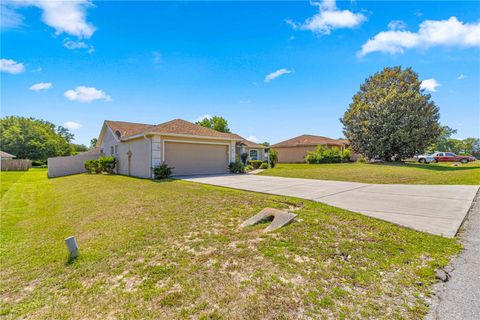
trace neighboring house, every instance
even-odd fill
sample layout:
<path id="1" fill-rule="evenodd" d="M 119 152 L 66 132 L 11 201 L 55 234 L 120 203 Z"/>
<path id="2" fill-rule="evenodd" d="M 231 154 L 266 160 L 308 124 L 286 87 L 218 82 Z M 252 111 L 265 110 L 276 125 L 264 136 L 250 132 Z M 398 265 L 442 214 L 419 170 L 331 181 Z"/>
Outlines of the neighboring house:
<path id="1" fill-rule="evenodd" d="M 241 159 L 241 155 L 246 152 L 248 156 L 246 161 L 253 160 L 258 160 L 267 161 L 268 155 L 267 151 L 268 147 L 265 146 L 242 138 L 243 137 L 237 136 L 242 139 L 242 140 L 236 143 L 236 151 L 239 158 Z"/>
<path id="2" fill-rule="evenodd" d="M 97 145 L 103 155 L 114 156 L 117 160 L 117 172 L 121 174 L 147 178 L 153 177 L 153 167 L 163 163 L 173 168 L 173 175 L 211 174 L 228 172 L 228 163 L 235 161 L 237 144 L 245 139 L 235 134 L 219 132 L 181 119 L 177 119 L 156 125 L 114 121 L 105 121 L 98 139 Z"/>
<path id="3" fill-rule="evenodd" d="M 0 158 L 3 159 L 12 159 L 17 157 L 6 152 L 0 151 Z"/>
<path id="4" fill-rule="evenodd" d="M 347 145 L 345 140 L 336 139 L 332 139 L 327 137 L 311 135 L 300 135 L 302 136 L 295 137 L 291 139 L 280 142 L 270 147 L 278 152 L 278 162 L 283 163 L 302 163 L 306 161 L 304 159 L 308 151 L 313 151 L 320 145 L 330 148 L 333 147 L 337 147 L 343 150 Z"/>

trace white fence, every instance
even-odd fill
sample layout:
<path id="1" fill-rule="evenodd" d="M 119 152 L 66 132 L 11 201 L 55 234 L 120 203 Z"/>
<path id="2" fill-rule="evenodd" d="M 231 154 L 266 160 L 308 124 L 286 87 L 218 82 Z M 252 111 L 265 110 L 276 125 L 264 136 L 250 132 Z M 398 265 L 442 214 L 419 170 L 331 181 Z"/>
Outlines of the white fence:
<path id="1" fill-rule="evenodd" d="M 84 166 L 84 162 L 88 160 L 100 158 L 101 154 L 99 153 L 84 153 L 78 155 L 72 156 L 58 157 L 52 158 L 48 158 L 48 177 L 50 178 L 82 173 L 87 171 Z"/>

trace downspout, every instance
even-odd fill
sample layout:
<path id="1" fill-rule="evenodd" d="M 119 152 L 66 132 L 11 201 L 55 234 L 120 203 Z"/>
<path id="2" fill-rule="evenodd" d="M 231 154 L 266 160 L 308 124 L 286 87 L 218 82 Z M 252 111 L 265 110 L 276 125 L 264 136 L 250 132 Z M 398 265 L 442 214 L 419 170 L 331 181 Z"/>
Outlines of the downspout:
<path id="1" fill-rule="evenodd" d="M 152 167 L 152 141 L 151 139 L 146 137 L 146 133 L 145 135 L 144 133 L 143 138 L 146 140 L 150 143 L 149 152 L 149 177 L 152 178 L 153 178 L 152 173 L 153 168 Z"/>

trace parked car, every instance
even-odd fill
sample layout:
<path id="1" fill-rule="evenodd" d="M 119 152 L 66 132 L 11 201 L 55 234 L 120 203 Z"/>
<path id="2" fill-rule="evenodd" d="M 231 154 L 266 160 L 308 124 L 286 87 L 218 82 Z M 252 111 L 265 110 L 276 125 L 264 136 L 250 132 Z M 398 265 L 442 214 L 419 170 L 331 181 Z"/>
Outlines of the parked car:
<path id="1" fill-rule="evenodd" d="M 424 155 L 422 155 L 414 156 L 413 159 L 409 159 L 411 162 L 411 160 L 415 160 L 421 163 L 432 163 L 436 162 L 436 160 L 433 156 L 426 154 Z"/>
<path id="2" fill-rule="evenodd" d="M 429 157 L 433 157 L 435 160 L 432 162 L 457 162 L 466 163 L 476 161 L 476 158 L 472 156 L 465 156 L 457 155 L 453 153 L 449 152 L 437 152 L 433 154 Z M 423 162 L 420 160 L 424 159 L 419 157 L 419 162 Z"/>

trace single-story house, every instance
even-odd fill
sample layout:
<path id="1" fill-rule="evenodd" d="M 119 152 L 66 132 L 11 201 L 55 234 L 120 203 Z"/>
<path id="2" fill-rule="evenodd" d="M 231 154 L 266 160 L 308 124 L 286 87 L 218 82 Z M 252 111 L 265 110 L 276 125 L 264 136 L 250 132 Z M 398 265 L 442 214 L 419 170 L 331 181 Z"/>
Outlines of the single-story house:
<path id="1" fill-rule="evenodd" d="M 103 125 L 97 143 L 101 153 L 108 156 L 114 156 L 117 160 L 116 173 L 145 178 L 153 178 L 153 167 L 164 163 L 173 168 L 173 175 L 213 174 L 220 173 L 227 173 L 229 163 L 235 161 L 238 150 L 247 150 L 252 158 L 257 157 L 262 161 L 264 156 L 263 146 L 258 145 L 244 139 L 240 136 L 232 133 L 224 133 L 180 119 L 177 119 L 156 125 L 106 120 Z M 256 154 L 250 150 L 257 150 Z"/>
<path id="2" fill-rule="evenodd" d="M 3 151 L 0 151 L 0 158 L 3 159 L 13 159 L 17 157 L 15 156 Z"/>
<path id="3" fill-rule="evenodd" d="M 271 148 L 278 152 L 278 163 L 303 163 L 307 152 L 316 150 L 317 146 L 321 145 L 329 148 L 333 147 L 337 147 L 343 150 L 347 145 L 346 140 L 338 139 L 334 139 L 326 137 L 313 135 L 302 135 L 272 145 Z"/>

